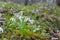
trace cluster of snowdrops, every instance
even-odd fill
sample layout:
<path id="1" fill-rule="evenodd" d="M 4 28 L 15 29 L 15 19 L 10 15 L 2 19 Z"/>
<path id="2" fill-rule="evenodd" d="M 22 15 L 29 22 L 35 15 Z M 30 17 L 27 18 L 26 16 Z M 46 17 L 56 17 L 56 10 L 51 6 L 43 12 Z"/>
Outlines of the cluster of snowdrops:
<path id="1" fill-rule="evenodd" d="M 27 5 L 28 6 L 20 5 L 19 3 L 18 5 L 17 4 L 13 4 L 13 3 L 4 3 L 4 2 L 0 2 L 0 9 L 2 12 L 1 12 L 3 18 L 7 19 L 5 20 L 5 23 L 3 25 L 0 26 L 2 27 L 2 33 L 0 35 L 2 35 L 0 37 L 3 40 L 3 39 L 6 39 L 6 40 L 47 40 L 48 39 L 49 40 L 51 36 L 51 34 L 49 33 L 49 29 L 51 29 L 51 30 L 56 30 L 59 29 L 59 26 L 60 26 L 60 19 L 59 18 L 60 18 L 59 14 L 60 15 L 60 10 L 59 10 L 60 8 L 54 4 L 51 4 L 51 3 L 37 3 L 37 4 L 33 4 L 33 5 Z M 17 6 L 16 5 L 17 5 Z"/>

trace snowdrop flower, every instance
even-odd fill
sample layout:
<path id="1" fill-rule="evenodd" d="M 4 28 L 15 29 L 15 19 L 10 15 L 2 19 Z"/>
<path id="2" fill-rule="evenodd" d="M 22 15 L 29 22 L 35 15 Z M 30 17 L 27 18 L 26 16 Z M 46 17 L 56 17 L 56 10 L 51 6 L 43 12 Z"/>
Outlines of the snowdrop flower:
<path id="1" fill-rule="evenodd" d="M 15 13 L 14 16 L 18 17 L 17 13 Z"/>
<path id="2" fill-rule="evenodd" d="M 30 18 L 25 18 L 24 22 L 26 22 L 30 20 Z"/>
<path id="3" fill-rule="evenodd" d="M 23 11 L 21 11 L 19 12 L 14 14 L 14 16 L 19 17 L 23 15 Z"/>
<path id="4" fill-rule="evenodd" d="M 12 11 L 13 11 L 13 7 L 9 9 L 11 10 Z"/>
<path id="5" fill-rule="evenodd" d="M 34 20 L 32 20 L 29 18 L 25 18 L 24 22 L 25 22 L 29 21 L 31 25 L 32 24 L 34 23 Z"/>
<path id="6" fill-rule="evenodd" d="M 20 13 L 13 14 L 17 17 L 21 16 L 20 15 Z"/>
<path id="7" fill-rule="evenodd" d="M 13 18 L 10 18 L 10 20 L 15 22 L 15 18 L 11 17 Z"/>
<path id="8" fill-rule="evenodd" d="M 20 15 L 22 16 L 23 15 L 23 11 L 21 11 L 17 14 Z"/>
<path id="9" fill-rule="evenodd" d="M 19 19 L 21 22 L 24 17 L 23 16 L 19 16 Z"/>
<path id="10" fill-rule="evenodd" d="M 20 11 L 21 14 L 19 15 L 23 15 L 23 11 Z"/>
<path id="11" fill-rule="evenodd" d="M 20 15 L 20 13 L 15 13 L 14 16 L 19 17 Z"/>
<path id="12" fill-rule="evenodd" d="M 0 27 L 0 34 L 3 33 L 3 29 L 4 28 Z"/>
<path id="13" fill-rule="evenodd" d="M 22 19 L 23 17 L 24 16 L 19 16 L 19 19 Z"/>
<path id="14" fill-rule="evenodd" d="M 34 22 L 34 20 L 29 20 L 29 21 L 32 25 Z"/>

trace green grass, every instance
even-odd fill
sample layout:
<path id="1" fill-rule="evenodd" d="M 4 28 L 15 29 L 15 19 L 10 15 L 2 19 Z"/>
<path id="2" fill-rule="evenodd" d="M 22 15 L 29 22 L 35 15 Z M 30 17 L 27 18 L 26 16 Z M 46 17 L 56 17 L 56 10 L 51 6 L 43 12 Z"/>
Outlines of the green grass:
<path id="1" fill-rule="evenodd" d="M 6 9 L 7 6 L 7 9 L 9 9 L 8 12 L 5 13 L 4 11 L 2 14 L 3 14 L 3 17 L 6 18 L 6 21 L 4 25 L 2 25 L 4 31 L 3 34 L 1 34 L 2 35 L 2 40 L 4 37 L 7 38 L 8 40 L 10 40 L 10 39 L 16 39 L 18 35 L 20 39 L 21 38 L 21 40 L 25 39 L 25 40 L 28 39 L 28 40 L 37 39 L 37 40 L 45 40 L 45 38 L 49 38 L 51 36 L 49 32 L 47 33 L 45 31 L 46 31 L 46 28 L 48 30 L 48 28 L 51 28 L 53 30 L 55 29 L 55 26 L 56 28 L 59 28 L 60 25 L 60 20 L 57 19 L 60 17 L 59 15 L 60 15 L 60 10 L 59 10 L 60 8 L 54 4 L 52 4 L 50 3 L 51 6 L 55 8 L 50 8 L 49 6 L 47 10 L 44 6 L 43 8 L 40 8 L 41 7 L 41 5 L 46 5 L 47 6 L 48 4 L 46 3 L 46 4 L 42 3 L 42 4 L 39 4 L 39 3 L 38 4 L 34 4 L 30 6 L 30 5 L 25 6 L 20 4 L 9 3 L 9 2 L 0 2 L 0 7 L 3 10 L 5 8 Z M 19 14 L 19 17 L 17 17 L 10 14 L 15 14 L 15 11 L 20 10 L 23 11 L 23 13 L 20 12 L 21 13 L 17 12 L 17 14 Z M 32 20 L 34 20 L 34 23 L 32 24 L 30 22 L 25 22 L 24 20 L 26 20 L 29 17 L 30 18 L 30 21 Z M 21 14 L 23 14 L 22 16 L 24 17 L 20 20 L 19 17 L 21 16 Z M 14 18 L 14 20 L 10 20 L 11 18 Z M 11 6 L 12 10 L 10 9 Z M 1 6 L 1 5 L 4 5 L 4 6 Z M 38 18 L 37 17 L 38 16 Z M 37 20 L 37 19 L 39 19 Z M 21 20 L 23 20 L 21 21 Z M 57 23 L 59 23 L 57 24 Z M 16 37 L 14 38 L 14 37 Z M 26 18 L 26 19 L 25 19 Z M 14 21 L 15 20 L 15 21 Z M 58 22 L 57 22 L 58 21 Z M 20 36 L 19 36 L 20 35 Z M 12 37 L 13 36 L 13 37 Z M 11 38 L 12 37 L 12 38 Z M 32 37 L 33 37 L 33 38 Z M 32 38 L 32 39 L 31 38 Z"/>

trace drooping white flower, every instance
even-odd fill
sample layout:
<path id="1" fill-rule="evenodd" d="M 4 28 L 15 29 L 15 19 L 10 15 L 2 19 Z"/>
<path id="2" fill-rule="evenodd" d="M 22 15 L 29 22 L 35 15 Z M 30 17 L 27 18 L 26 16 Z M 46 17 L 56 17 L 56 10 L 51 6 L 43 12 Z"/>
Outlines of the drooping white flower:
<path id="1" fill-rule="evenodd" d="M 19 19 L 22 19 L 23 17 L 24 16 L 19 16 Z"/>
<path id="2" fill-rule="evenodd" d="M 34 20 L 29 20 L 29 21 L 32 25 L 34 22 Z"/>
<path id="3" fill-rule="evenodd" d="M 20 15 L 23 15 L 23 11 L 20 11 Z"/>
<path id="4" fill-rule="evenodd" d="M 14 14 L 15 17 L 19 17 L 17 13 Z"/>
<path id="5" fill-rule="evenodd" d="M 22 21 L 22 19 L 25 17 L 23 16 L 19 16 L 19 20 Z"/>
<path id="6" fill-rule="evenodd" d="M 23 16 L 23 11 L 21 11 L 19 12 L 14 14 L 14 16 L 18 17 Z"/>
<path id="7" fill-rule="evenodd" d="M 3 33 L 3 29 L 4 28 L 0 27 L 0 34 Z"/>
<path id="8" fill-rule="evenodd" d="M 11 17 L 13 18 L 10 18 L 10 20 L 15 22 L 15 18 Z"/>
<path id="9" fill-rule="evenodd" d="M 26 22 L 30 20 L 30 18 L 25 18 L 24 22 Z"/>
<path id="10" fill-rule="evenodd" d="M 19 14 L 17 15 L 21 15 L 22 16 L 23 15 L 23 11 L 21 11 L 17 13 Z"/>
<path id="11" fill-rule="evenodd" d="M 28 22 L 27 21 L 31 24 L 35 23 L 34 22 L 34 20 L 32 20 L 28 17 L 26 17 L 24 21 L 24 22 Z"/>

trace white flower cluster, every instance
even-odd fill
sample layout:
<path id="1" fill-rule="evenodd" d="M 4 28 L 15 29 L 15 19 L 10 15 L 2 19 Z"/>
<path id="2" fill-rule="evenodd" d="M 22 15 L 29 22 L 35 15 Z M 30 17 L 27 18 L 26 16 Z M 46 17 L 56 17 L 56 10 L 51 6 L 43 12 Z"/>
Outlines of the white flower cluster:
<path id="1" fill-rule="evenodd" d="M 32 24 L 34 23 L 34 20 L 30 19 L 30 17 L 26 16 L 23 15 L 23 11 L 19 11 L 21 12 L 14 14 L 16 18 L 17 17 L 21 22 L 24 18 L 24 22 L 25 22 L 29 21 L 31 25 Z M 13 17 L 9 20 L 16 21 L 15 18 L 14 19 Z"/>
<path id="2" fill-rule="evenodd" d="M 20 13 L 16 13 L 13 15 L 21 20 L 22 20 L 23 16 L 23 11 L 18 12 Z M 16 20 L 15 19 L 17 18 L 12 17 L 9 19 L 15 22 Z"/>

